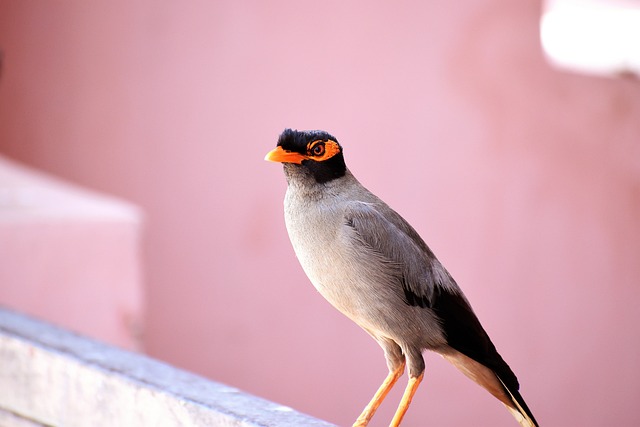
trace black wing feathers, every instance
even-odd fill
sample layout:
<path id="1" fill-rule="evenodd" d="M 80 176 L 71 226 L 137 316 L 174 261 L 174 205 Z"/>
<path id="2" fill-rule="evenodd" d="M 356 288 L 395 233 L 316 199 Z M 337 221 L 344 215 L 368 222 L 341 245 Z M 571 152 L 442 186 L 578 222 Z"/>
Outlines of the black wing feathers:
<path id="1" fill-rule="evenodd" d="M 401 279 L 404 295 L 405 301 L 408 305 L 413 306 L 417 306 L 423 308 L 431 308 L 432 306 L 430 299 L 425 296 L 421 295 L 417 295 L 412 289 L 407 279 L 406 275 L 403 274 Z"/>
<path id="2" fill-rule="evenodd" d="M 441 320 L 447 339 L 448 345 L 458 351 L 492 369 L 510 390 L 519 390 L 518 379 L 508 365 L 499 354 L 468 303 L 464 297 L 447 291 L 441 288 L 437 288 L 433 308 Z"/>

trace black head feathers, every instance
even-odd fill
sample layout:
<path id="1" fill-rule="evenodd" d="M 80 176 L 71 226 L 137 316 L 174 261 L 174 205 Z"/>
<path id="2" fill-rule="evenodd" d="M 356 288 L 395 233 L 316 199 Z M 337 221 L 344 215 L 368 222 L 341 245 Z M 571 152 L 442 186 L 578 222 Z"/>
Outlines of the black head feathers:
<path id="1" fill-rule="evenodd" d="M 300 164 L 294 167 L 300 167 L 307 173 L 312 175 L 316 182 L 322 184 L 341 177 L 345 175 L 346 171 L 346 167 L 341 147 L 336 138 L 327 132 L 320 130 L 315 130 L 301 131 L 290 129 L 285 129 L 278 139 L 277 145 L 284 150 L 297 153 L 304 157 Z"/>
<path id="2" fill-rule="evenodd" d="M 322 141 L 332 141 L 336 143 L 338 142 L 336 138 L 327 132 L 320 130 L 316 130 L 300 131 L 286 128 L 279 137 L 277 145 L 288 151 L 298 152 L 301 154 L 306 154 L 307 147 L 309 143 L 319 140 Z"/>

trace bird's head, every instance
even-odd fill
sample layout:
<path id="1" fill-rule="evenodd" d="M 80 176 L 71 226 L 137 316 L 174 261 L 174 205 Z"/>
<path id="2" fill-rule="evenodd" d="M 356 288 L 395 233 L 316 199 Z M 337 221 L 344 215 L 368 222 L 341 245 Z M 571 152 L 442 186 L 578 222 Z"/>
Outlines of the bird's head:
<path id="1" fill-rule="evenodd" d="M 346 170 L 342 148 L 335 137 L 324 131 L 315 130 L 311 131 L 300 131 L 289 129 L 285 129 L 278 139 L 277 147 L 266 155 L 265 160 L 283 163 L 288 177 L 292 175 L 305 175 L 313 177 L 317 183 L 324 183 L 345 176 Z"/>

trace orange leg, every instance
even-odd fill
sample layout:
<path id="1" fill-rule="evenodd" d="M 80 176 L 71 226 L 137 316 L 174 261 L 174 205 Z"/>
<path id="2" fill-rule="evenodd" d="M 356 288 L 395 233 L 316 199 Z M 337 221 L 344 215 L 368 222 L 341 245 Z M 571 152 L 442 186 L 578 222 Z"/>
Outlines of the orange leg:
<path id="1" fill-rule="evenodd" d="M 353 427 L 363 427 L 367 425 L 384 399 L 397 381 L 402 376 L 405 366 L 404 362 L 394 370 L 389 372 L 382 384 L 377 391 L 374 396 L 353 425 Z"/>
<path id="2" fill-rule="evenodd" d="M 424 373 L 421 373 L 418 377 L 414 377 L 409 379 L 408 383 L 400 403 L 392 421 L 389 427 L 398 427 L 400 424 L 406 412 L 419 385 L 423 379 Z"/>

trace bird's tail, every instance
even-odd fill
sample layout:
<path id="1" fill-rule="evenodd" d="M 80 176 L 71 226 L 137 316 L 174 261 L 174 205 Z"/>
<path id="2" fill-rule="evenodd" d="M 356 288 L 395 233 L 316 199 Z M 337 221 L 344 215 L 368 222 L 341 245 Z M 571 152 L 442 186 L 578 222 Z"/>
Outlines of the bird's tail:
<path id="1" fill-rule="evenodd" d="M 522 397 L 518 391 L 517 379 L 511 382 L 505 381 L 493 370 L 482 364 L 455 350 L 440 354 L 450 362 L 464 374 L 478 384 L 484 388 L 503 403 L 516 419 L 522 427 L 540 427 Z"/>
<path id="2" fill-rule="evenodd" d="M 498 378 L 511 401 L 508 403 L 503 401 L 503 403 L 516 419 L 522 427 L 539 427 L 539 426 L 533 415 L 518 390 L 510 390 L 498 376 Z"/>

